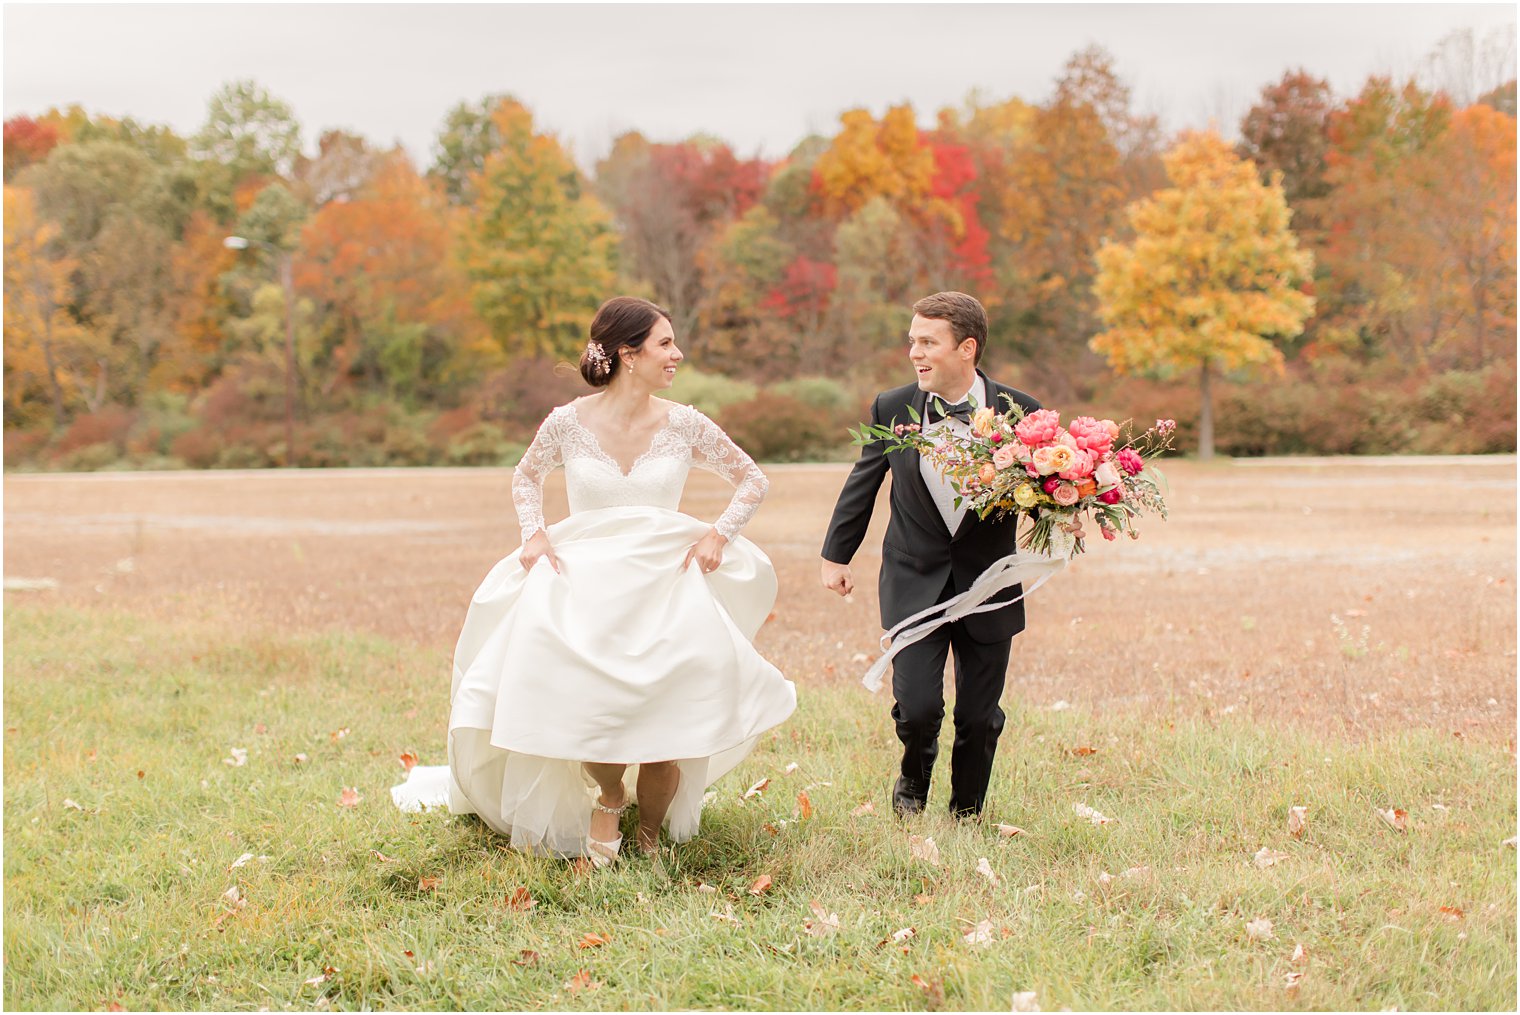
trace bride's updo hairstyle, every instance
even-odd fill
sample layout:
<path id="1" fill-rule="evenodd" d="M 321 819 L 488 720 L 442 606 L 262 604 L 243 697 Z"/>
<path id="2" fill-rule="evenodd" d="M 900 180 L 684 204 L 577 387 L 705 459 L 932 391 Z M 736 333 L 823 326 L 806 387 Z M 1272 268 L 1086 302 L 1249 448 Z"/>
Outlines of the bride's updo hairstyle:
<path id="1" fill-rule="evenodd" d="M 580 359 L 579 368 L 582 376 L 592 387 L 604 387 L 610 383 L 621 360 L 621 350 L 625 348 L 636 352 L 643 344 L 657 321 L 661 318 L 670 321 L 670 312 L 645 299 L 628 296 L 618 296 L 607 300 L 598 310 L 591 324 L 588 344 Z"/>

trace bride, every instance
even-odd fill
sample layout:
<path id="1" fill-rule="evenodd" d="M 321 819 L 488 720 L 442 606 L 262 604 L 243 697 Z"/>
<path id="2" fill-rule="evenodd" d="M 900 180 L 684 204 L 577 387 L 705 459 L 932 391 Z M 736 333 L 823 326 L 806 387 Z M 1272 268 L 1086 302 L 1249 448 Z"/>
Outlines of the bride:
<path id="1" fill-rule="evenodd" d="M 795 708 L 795 687 L 750 644 L 774 603 L 778 585 L 768 557 L 738 533 L 758 509 L 769 483 L 753 461 L 701 412 L 654 395 L 671 384 L 681 359 L 668 313 L 647 300 L 615 296 L 598 309 L 581 362 L 582 376 L 599 391 L 550 412 L 512 477 L 513 498 L 524 536 L 521 548 L 494 565 L 473 596 L 454 654 L 447 767 L 415 768 L 392 795 L 405 810 L 446 803 L 452 813 L 474 813 L 521 850 L 610 864 L 620 856 L 620 815 L 632 801 L 638 804 L 637 841 L 646 854 L 657 850 L 662 823 L 676 843 L 696 835 L 705 790 L 747 756 L 761 734 L 785 720 Z M 692 465 L 717 473 L 737 488 L 727 508 L 711 527 L 677 511 L 685 480 Z M 565 467 L 570 517 L 546 527 L 542 512 L 543 479 L 556 465 Z"/>

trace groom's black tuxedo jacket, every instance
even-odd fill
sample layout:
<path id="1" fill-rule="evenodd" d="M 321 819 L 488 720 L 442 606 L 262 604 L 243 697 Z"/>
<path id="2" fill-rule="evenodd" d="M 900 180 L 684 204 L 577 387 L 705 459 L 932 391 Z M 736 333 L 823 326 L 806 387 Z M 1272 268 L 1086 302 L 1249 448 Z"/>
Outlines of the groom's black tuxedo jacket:
<path id="1" fill-rule="evenodd" d="M 880 484 L 890 469 L 893 477 L 890 492 L 890 519 L 883 543 L 879 585 L 881 622 L 884 629 L 940 601 L 948 584 L 955 594 L 965 591 L 990 564 L 1015 551 L 1015 523 L 1012 518 L 1000 521 L 981 520 L 969 509 L 954 533 L 950 532 L 921 474 L 921 455 L 909 450 L 885 454 L 879 442 L 864 447 L 840 494 L 822 549 L 822 558 L 838 563 L 849 564 L 865 536 Z M 913 422 L 910 406 L 924 419 L 928 395 L 914 383 L 879 394 L 871 407 L 872 424 L 904 424 Z M 1024 628 L 1023 600 L 1003 608 L 965 618 L 966 633 L 979 642 L 989 642 L 1012 637 Z M 1006 412 L 1005 394 L 1029 413 L 1041 407 L 1029 394 L 993 381 L 980 372 L 991 407 Z M 1021 594 L 1016 585 L 994 599 L 1007 599 Z"/>

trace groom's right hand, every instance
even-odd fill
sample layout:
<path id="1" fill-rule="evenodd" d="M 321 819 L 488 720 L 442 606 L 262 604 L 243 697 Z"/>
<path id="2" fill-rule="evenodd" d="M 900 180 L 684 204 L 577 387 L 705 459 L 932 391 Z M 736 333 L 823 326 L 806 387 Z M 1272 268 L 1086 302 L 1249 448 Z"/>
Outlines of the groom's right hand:
<path id="1" fill-rule="evenodd" d="M 852 594 L 854 585 L 851 570 L 848 564 L 841 564 L 824 559 L 822 563 L 821 572 L 821 579 L 823 587 L 835 592 L 841 596 L 848 596 Z"/>

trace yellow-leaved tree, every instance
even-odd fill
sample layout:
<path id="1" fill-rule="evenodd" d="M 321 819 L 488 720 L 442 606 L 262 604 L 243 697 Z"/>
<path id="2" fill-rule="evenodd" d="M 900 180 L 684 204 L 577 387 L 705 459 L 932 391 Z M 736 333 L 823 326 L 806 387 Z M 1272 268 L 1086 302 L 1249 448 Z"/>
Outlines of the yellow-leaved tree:
<path id="1" fill-rule="evenodd" d="M 1105 242 L 1097 254 L 1098 272 L 1094 287 L 1105 329 L 1088 343 L 1120 373 L 1198 371 L 1202 403 L 1199 430 L 1199 456 L 1213 457 L 1211 378 L 1221 372 L 1258 364 L 1281 369 L 1282 353 L 1272 341 L 1297 336 L 1313 310 L 1314 300 L 1300 288 L 1311 278 L 1312 255 L 1298 246 L 1279 178 L 1264 186 L 1253 163 L 1240 158 L 1216 133 L 1187 134 L 1163 159 L 1171 186 L 1131 204 L 1126 211 L 1136 237 L 1129 243 Z"/>

